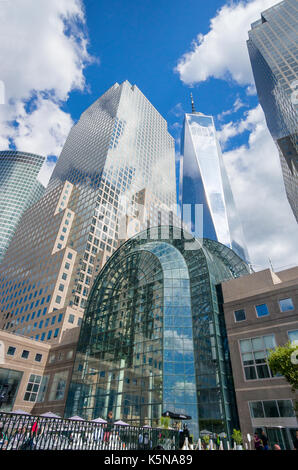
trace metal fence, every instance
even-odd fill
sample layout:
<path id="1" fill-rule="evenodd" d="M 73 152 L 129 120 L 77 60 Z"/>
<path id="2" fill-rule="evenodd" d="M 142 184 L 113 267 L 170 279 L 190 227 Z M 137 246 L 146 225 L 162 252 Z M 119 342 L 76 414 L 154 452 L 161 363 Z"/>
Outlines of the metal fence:
<path id="1" fill-rule="evenodd" d="M 145 427 L 141 427 L 118 425 L 110 425 L 87 421 L 75 420 L 59 418 L 54 418 L 8 413 L 0 413 L 0 450 L 152 450 L 159 446 L 167 450 L 175 450 L 179 448 L 179 434 L 176 430 Z"/>

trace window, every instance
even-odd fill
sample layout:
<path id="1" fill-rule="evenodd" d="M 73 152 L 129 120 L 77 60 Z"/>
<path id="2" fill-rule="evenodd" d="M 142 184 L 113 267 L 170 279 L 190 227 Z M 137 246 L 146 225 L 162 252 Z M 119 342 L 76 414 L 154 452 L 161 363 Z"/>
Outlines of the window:
<path id="1" fill-rule="evenodd" d="M 57 328 L 54 333 L 54 338 L 56 338 L 57 337 L 59 332 L 59 328 Z"/>
<path id="2" fill-rule="evenodd" d="M 74 323 L 75 316 L 72 314 L 70 314 L 69 317 L 68 322 L 72 324 Z"/>
<path id="3" fill-rule="evenodd" d="M 280 311 L 283 312 L 294 310 L 294 306 L 291 298 L 285 298 L 287 299 L 283 299 L 279 300 L 279 303 Z"/>
<path id="4" fill-rule="evenodd" d="M 7 355 L 9 355 L 13 356 L 15 354 L 16 348 L 11 346 L 9 346 L 7 353 Z"/>
<path id="5" fill-rule="evenodd" d="M 53 354 L 50 354 L 49 359 L 49 363 L 53 363 L 55 360 L 55 353 L 51 353 Z"/>
<path id="6" fill-rule="evenodd" d="M 260 304 L 262 305 L 258 305 L 254 308 L 256 308 L 257 317 L 263 317 L 269 315 L 269 313 L 268 308 L 266 304 Z"/>
<path id="7" fill-rule="evenodd" d="M 60 304 L 61 302 L 61 298 L 62 300 L 61 296 L 57 295 L 56 298 L 56 303 Z"/>
<path id="8" fill-rule="evenodd" d="M 291 343 L 295 341 L 298 341 L 298 330 L 293 330 L 288 332 L 288 336 Z"/>
<path id="9" fill-rule="evenodd" d="M 66 359 L 72 359 L 73 355 L 73 350 L 69 350 L 66 354 Z"/>
<path id="10" fill-rule="evenodd" d="M 49 340 L 51 338 L 52 334 L 52 330 L 50 330 L 49 332 L 48 330 L 47 340 Z"/>
<path id="11" fill-rule="evenodd" d="M 246 320 L 246 314 L 244 309 L 242 309 L 234 311 L 235 321 L 238 322 Z"/>
<path id="12" fill-rule="evenodd" d="M 68 375 L 68 371 L 63 371 L 55 374 L 50 392 L 49 401 L 54 401 L 63 400 L 65 392 Z"/>
<path id="13" fill-rule="evenodd" d="M 49 379 L 49 376 L 44 376 L 42 379 L 40 386 L 39 391 L 36 402 L 43 402 L 45 398 L 45 395 Z"/>
<path id="14" fill-rule="evenodd" d="M 62 274 L 62 279 L 65 280 L 67 279 L 67 274 L 65 273 Z"/>
<path id="15" fill-rule="evenodd" d="M 250 380 L 272 378 L 273 375 L 268 365 L 267 358 L 269 351 L 276 346 L 275 341 L 274 335 L 269 335 L 260 337 L 240 340 L 240 347 L 244 372 L 246 380 Z"/>
<path id="16" fill-rule="evenodd" d="M 250 412 L 252 418 L 269 418 L 284 417 L 282 418 L 291 417 L 295 417 L 295 413 L 292 400 L 287 399 L 285 400 L 271 400 L 263 401 L 249 402 Z"/>
<path id="17" fill-rule="evenodd" d="M 73 256 L 72 253 L 68 253 L 67 258 L 71 260 Z"/>
<path id="18" fill-rule="evenodd" d="M 37 362 L 41 362 L 42 356 L 42 354 L 38 353 L 35 355 L 35 361 Z"/>
<path id="19" fill-rule="evenodd" d="M 27 350 L 23 350 L 21 357 L 25 359 L 27 359 L 29 356 L 29 351 Z"/>
<path id="20" fill-rule="evenodd" d="M 36 402 L 37 394 L 38 394 L 39 388 L 41 381 L 41 376 L 37 375 L 31 374 L 28 382 L 26 392 L 24 396 L 24 401 Z"/>
<path id="21" fill-rule="evenodd" d="M 59 291 L 63 292 L 64 288 L 64 286 L 65 285 L 61 284 L 59 286 Z"/>

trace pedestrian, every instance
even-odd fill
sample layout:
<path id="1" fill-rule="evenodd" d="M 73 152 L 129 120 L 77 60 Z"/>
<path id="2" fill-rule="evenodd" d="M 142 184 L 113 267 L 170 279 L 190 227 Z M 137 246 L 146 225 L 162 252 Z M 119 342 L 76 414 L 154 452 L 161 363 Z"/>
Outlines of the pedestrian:
<path id="1" fill-rule="evenodd" d="M 143 435 L 141 430 L 138 438 L 139 450 L 142 450 L 143 448 Z"/>
<path id="2" fill-rule="evenodd" d="M 273 446 L 273 450 L 281 450 L 280 446 L 278 444 L 274 444 Z"/>
<path id="3" fill-rule="evenodd" d="M 263 446 L 263 450 L 269 450 L 268 441 L 268 439 L 264 431 L 265 430 L 262 430 L 261 435 L 261 439 Z"/>
<path id="4" fill-rule="evenodd" d="M 294 449 L 294 450 L 298 450 L 298 429 L 296 432 L 296 436 L 294 442 L 293 441 Z"/>
<path id="5" fill-rule="evenodd" d="M 263 446 L 262 440 L 260 438 L 256 432 L 254 435 L 254 442 L 255 450 L 262 450 Z"/>
<path id="6" fill-rule="evenodd" d="M 183 429 L 183 434 L 182 432 L 183 438 L 183 444 L 182 449 L 187 450 L 189 449 L 189 444 L 190 434 L 186 424 L 184 424 Z"/>
<path id="7" fill-rule="evenodd" d="M 148 432 L 145 432 L 143 438 L 143 445 L 145 450 L 148 450 L 150 446 L 149 437 L 149 436 Z"/>
<path id="8" fill-rule="evenodd" d="M 104 440 L 105 442 L 109 442 L 110 435 L 112 428 L 114 420 L 113 419 L 113 412 L 111 411 L 109 411 L 107 417 L 107 421 L 106 430 L 104 436 Z"/>

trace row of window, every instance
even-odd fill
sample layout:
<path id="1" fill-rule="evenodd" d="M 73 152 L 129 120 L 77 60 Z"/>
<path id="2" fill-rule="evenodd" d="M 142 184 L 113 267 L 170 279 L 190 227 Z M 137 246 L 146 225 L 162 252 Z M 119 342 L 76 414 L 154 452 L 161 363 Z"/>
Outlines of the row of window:
<path id="1" fill-rule="evenodd" d="M 289 400 L 273 400 L 259 401 L 249 402 L 250 412 L 252 418 L 278 418 L 295 417 L 295 412 L 292 400 L 288 399 Z"/>
<path id="2" fill-rule="evenodd" d="M 14 356 L 16 352 L 16 347 L 10 346 L 9 346 L 7 351 L 7 355 L 12 356 Z M 26 350 L 23 350 L 21 356 L 21 358 L 26 359 L 28 359 L 30 354 L 30 351 Z M 35 359 L 33 359 L 37 362 L 41 362 L 42 358 L 42 354 L 38 353 L 35 354 Z"/>
<path id="3" fill-rule="evenodd" d="M 291 298 L 287 298 L 279 300 L 279 307 L 281 312 L 285 312 L 294 310 L 294 307 L 293 302 Z M 256 314 L 257 317 L 260 318 L 269 315 L 269 310 L 267 304 L 260 304 L 255 306 Z M 235 311 L 234 312 L 235 321 L 238 322 L 245 321 L 246 319 L 246 313 L 244 309 L 240 309 Z"/>

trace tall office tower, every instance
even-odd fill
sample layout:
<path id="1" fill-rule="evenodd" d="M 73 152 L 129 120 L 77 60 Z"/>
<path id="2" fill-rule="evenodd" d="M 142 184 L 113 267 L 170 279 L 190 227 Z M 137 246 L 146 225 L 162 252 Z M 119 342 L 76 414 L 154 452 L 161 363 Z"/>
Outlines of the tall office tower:
<path id="1" fill-rule="evenodd" d="M 2 260 L 14 234 L 17 226 L 25 210 L 37 201 L 43 195 L 45 187 L 37 180 L 37 177 L 45 158 L 41 156 L 29 153 L 17 151 L 0 151 L 0 264 Z"/>
<path id="2" fill-rule="evenodd" d="M 268 128 L 278 148 L 287 197 L 297 221 L 298 221 L 298 131 L 297 127 L 298 119 L 298 102 L 296 89 L 298 85 L 298 6 L 296 0 L 285 0 L 261 13 L 261 18 L 252 24 L 247 43 L 251 63 L 259 100 L 264 112 Z"/>
<path id="3" fill-rule="evenodd" d="M 119 244 L 119 240 L 128 238 L 125 231 L 128 208 L 133 216 L 142 193 L 151 194 L 165 206 L 170 207 L 176 203 L 175 162 L 174 141 L 167 130 L 167 123 L 136 86 L 126 81 L 120 85 L 116 83 L 100 98 L 86 110 L 70 132 L 43 198 L 27 211 L 8 250 L 0 271 L 0 287 L 2 319 L 0 317 L 0 327 L 16 333 L 47 341 L 59 340 L 64 330 L 80 324 L 91 285 L 95 276 Z M 153 202 L 147 203 L 148 213 L 142 223 L 146 225 L 169 224 L 169 214 L 155 210 Z"/>
<path id="4" fill-rule="evenodd" d="M 181 147 L 179 191 L 179 203 L 184 222 L 189 222 L 189 230 L 194 236 L 207 238 L 218 241 L 233 249 L 242 259 L 248 260 L 248 256 L 241 223 L 238 217 L 228 177 L 225 168 L 219 144 L 217 138 L 213 117 L 195 111 L 194 103 L 192 98 L 192 113 L 185 114 L 182 136 Z"/>

